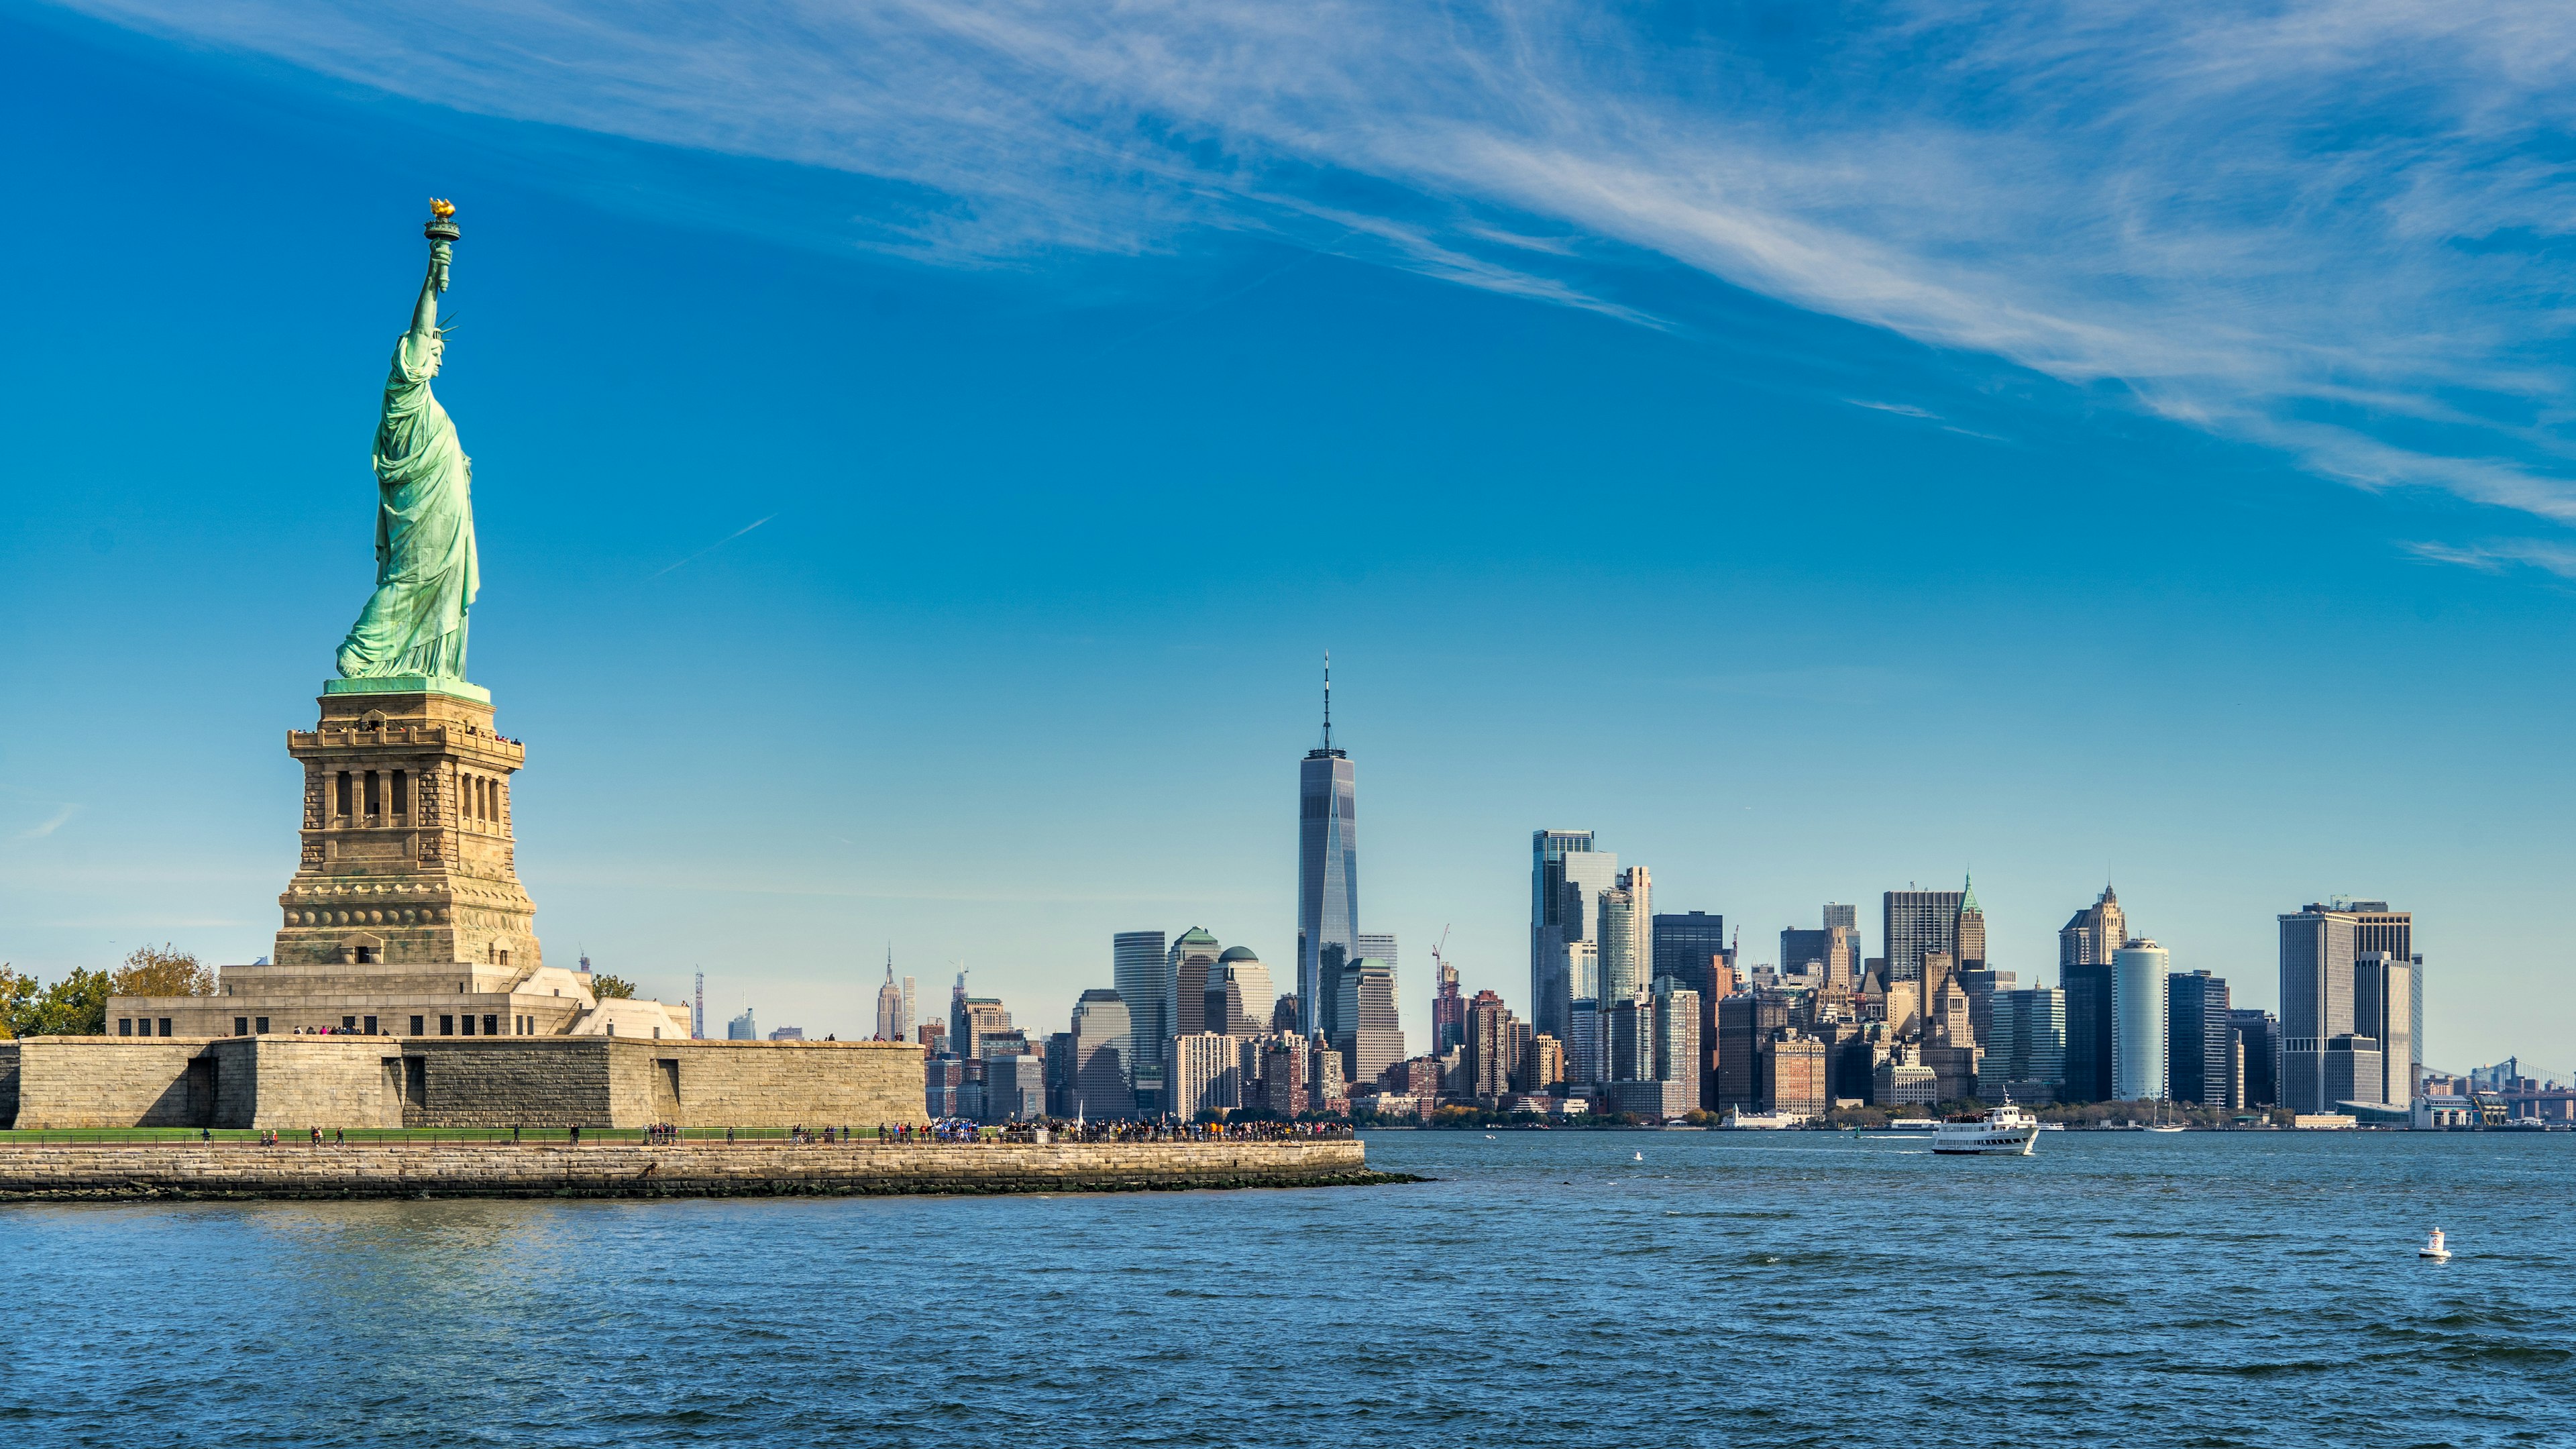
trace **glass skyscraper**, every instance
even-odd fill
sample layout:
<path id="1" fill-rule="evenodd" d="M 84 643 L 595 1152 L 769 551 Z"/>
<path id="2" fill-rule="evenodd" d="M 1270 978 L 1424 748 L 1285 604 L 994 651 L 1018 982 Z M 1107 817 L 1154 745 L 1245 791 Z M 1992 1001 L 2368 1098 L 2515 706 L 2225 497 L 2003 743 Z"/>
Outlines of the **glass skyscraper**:
<path id="1" fill-rule="evenodd" d="M 1323 1030 L 1331 1040 L 1341 997 L 1339 975 L 1359 959 L 1357 898 L 1355 774 L 1346 752 L 1332 746 L 1330 729 L 1329 662 L 1327 658 L 1323 742 L 1301 761 L 1298 867 L 1298 992 L 1301 1034 Z"/>
<path id="2" fill-rule="evenodd" d="M 1574 999 L 1597 1000 L 1598 981 L 1575 981 L 1567 947 L 1579 943 L 1597 943 L 1595 923 L 1599 893 L 1613 888 L 1619 868 L 1616 853 L 1597 850 L 1593 831 L 1543 830 L 1533 832 L 1531 935 L 1532 1022 L 1535 1031 L 1572 1042 L 1569 1010 Z"/>
<path id="3" fill-rule="evenodd" d="M 1159 1091 L 1170 1043 L 1178 1026 L 1176 981 L 1168 953 L 1166 932 L 1157 930 L 1120 932 L 1113 935 L 1113 986 L 1130 1013 L 1130 1037 L 1120 1048 L 1132 1087 L 1142 1096 Z"/>

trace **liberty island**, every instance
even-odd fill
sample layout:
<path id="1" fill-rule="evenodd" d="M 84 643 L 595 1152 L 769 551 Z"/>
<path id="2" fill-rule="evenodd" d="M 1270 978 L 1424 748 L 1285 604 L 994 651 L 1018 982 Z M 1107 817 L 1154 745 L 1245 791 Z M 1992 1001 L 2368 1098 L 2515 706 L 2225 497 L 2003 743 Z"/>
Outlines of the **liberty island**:
<path id="1" fill-rule="evenodd" d="M 438 315 L 461 234 L 452 203 L 433 201 L 426 272 L 392 358 L 373 447 L 375 582 L 320 691 L 315 727 L 287 731 L 287 753 L 301 768 L 300 850 L 267 959 L 218 969 L 212 995 L 111 995 L 112 1034 L 0 1040 L 0 1127 L 79 1133 L 195 1128 L 194 1140 L 0 1144 L 0 1196 L 331 1196 L 552 1193 L 933 1192 L 1302 1185 L 1376 1180 L 1348 1131 L 1237 1132 L 1037 1131 L 961 1154 L 953 1136 L 928 1137 L 920 1044 L 900 1041 L 713 1041 L 696 1038 L 692 1012 L 543 958 L 532 901 L 518 879 L 511 779 L 526 763 L 526 746 L 497 732 L 491 693 L 466 679 L 469 615 L 481 585 L 471 498 L 472 463 L 432 386 L 446 362 L 447 328 Z M 357 1147 L 304 1158 L 217 1149 L 216 1127 L 268 1141 L 361 1131 Z M 386 1139 L 388 1129 L 482 1129 L 474 1143 Z M 632 1144 L 581 1141 L 583 1127 L 643 1131 Z"/>

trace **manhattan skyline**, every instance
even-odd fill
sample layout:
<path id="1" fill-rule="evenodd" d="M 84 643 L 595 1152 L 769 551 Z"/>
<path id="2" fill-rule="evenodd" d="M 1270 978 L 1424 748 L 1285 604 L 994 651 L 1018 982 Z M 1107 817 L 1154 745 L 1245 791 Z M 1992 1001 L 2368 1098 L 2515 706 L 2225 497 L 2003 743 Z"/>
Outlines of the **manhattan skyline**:
<path id="1" fill-rule="evenodd" d="M 694 970 L 768 1020 L 864 1037 L 891 936 L 900 974 L 945 983 L 958 960 L 1023 1020 L 1058 1021 L 1109 973 L 1115 931 L 1198 927 L 1294 962 L 1294 809 L 1282 762 L 1313 746 L 1313 660 L 1335 652 L 1338 745 L 1368 764 L 1367 927 L 1449 947 L 1462 981 L 1528 1011 L 1527 831 L 1579 828 L 1654 876 L 1656 911 L 1724 913 L 1753 962 L 1827 900 L 1871 905 L 1884 890 L 1954 890 L 1973 865 L 1995 967 L 2054 983 L 2056 926 L 2113 882 L 2137 932 L 2271 1008 L 2277 915 L 2341 892 L 2412 908 L 2443 989 L 2428 1003 L 2426 1058 L 2454 1071 L 2514 1053 L 2545 1062 L 2569 1025 L 2517 918 L 2565 878 L 2567 589 L 2548 568 L 2556 507 L 2336 480 L 2315 454 L 2066 379 L 2008 346 L 1855 318 L 1826 299 L 1626 257 L 1580 297 L 1487 284 L 1292 232 L 1174 220 L 1135 247 L 1050 245 L 1002 260 L 813 233 L 853 173 L 546 120 L 462 114 L 228 34 L 200 51 L 52 11 L 0 19 L 8 123 L 48 141 L 11 159 L 13 272 L 33 279 L 4 368 L 20 517 L 3 540 L 14 718 L 0 744 L 0 903 L 16 968 L 50 976 L 165 939 L 223 962 L 265 954 L 278 869 L 294 858 L 277 741 L 328 673 L 368 524 L 365 448 L 401 228 L 427 194 L 458 195 L 476 240 L 459 270 L 458 409 L 471 408 L 487 568 L 473 669 L 530 755 L 517 787 L 522 867 L 546 941 L 679 1001 Z M 600 422 L 651 435 L 659 508 L 600 517 Z M 1397 977 L 1407 1038 L 1430 1040 L 1425 959 Z M 2387 398 L 2336 425 L 2395 447 L 2407 407 Z M 230 461 L 201 477 L 165 469 L 175 439 L 213 440 Z M 139 869 L 119 841 L 140 827 L 195 847 Z M 1557 221 L 1565 247 L 1637 245 Z"/>

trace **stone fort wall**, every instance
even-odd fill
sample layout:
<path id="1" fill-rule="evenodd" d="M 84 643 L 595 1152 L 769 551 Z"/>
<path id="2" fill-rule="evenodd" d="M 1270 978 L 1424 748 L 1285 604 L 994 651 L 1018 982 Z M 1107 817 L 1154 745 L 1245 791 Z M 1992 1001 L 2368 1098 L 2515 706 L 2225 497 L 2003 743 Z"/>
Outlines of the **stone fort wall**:
<path id="1" fill-rule="evenodd" d="M 910 1043 L 755 1043 L 586 1037 L 412 1038 L 321 1035 L 212 1038 L 41 1038 L 0 1042 L 0 1125 L 25 1128 L 212 1127 L 252 1128 L 377 1127 L 640 1126 L 659 1122 L 701 1127 L 872 1126 L 923 1121 L 922 1048 Z"/>
<path id="2" fill-rule="evenodd" d="M 1362 1142 L 1339 1140 L 1308 1142 L 1193 1142 L 1145 1144 L 882 1144 L 820 1145 L 689 1143 L 659 1147 L 613 1144 L 530 1146 L 405 1143 L 312 1147 L 296 1141 L 270 1147 L 235 1142 L 0 1146 L 0 1200 L 167 1197 L 661 1196 L 1039 1192 L 1311 1186 L 1392 1181 L 1369 1173 Z"/>

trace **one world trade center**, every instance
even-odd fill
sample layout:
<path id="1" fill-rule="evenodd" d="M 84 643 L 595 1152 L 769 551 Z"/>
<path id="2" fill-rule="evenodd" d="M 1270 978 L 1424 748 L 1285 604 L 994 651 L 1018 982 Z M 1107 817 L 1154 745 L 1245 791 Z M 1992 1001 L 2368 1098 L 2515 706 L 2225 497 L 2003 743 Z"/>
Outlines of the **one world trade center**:
<path id="1" fill-rule="evenodd" d="M 1358 959 L 1355 770 L 1345 751 L 1334 747 L 1331 739 L 1329 658 L 1326 654 L 1323 741 L 1301 761 L 1298 869 L 1298 986 L 1300 1030 L 1310 1037 L 1321 1030 L 1329 1041 L 1336 1039 L 1341 972 Z"/>

